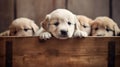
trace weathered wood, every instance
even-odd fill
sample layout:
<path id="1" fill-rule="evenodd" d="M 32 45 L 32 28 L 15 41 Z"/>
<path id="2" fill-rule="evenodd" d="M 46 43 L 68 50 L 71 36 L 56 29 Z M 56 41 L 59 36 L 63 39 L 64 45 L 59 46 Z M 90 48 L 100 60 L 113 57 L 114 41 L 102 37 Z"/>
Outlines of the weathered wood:
<path id="1" fill-rule="evenodd" d="M 5 67 L 5 53 L 6 55 L 5 50 L 5 39 L 1 39 L 0 37 L 0 65 L 1 67 Z"/>
<path id="2" fill-rule="evenodd" d="M 17 3 L 17 17 L 27 17 L 32 19 L 35 20 L 38 25 L 39 25 L 41 21 L 45 18 L 46 14 L 50 13 L 52 11 L 57 8 L 65 8 L 65 0 L 46 0 L 48 1 L 44 0 L 18 0 L 16 1 Z"/>
<path id="3" fill-rule="evenodd" d="M 9 25 L 12 21 L 14 18 L 14 4 L 13 6 L 14 0 L 0 0 L 0 32 L 7 30 Z"/>
<path id="4" fill-rule="evenodd" d="M 98 16 L 109 16 L 109 0 L 68 0 L 68 9 L 72 11 L 72 12 L 76 14 L 85 15 L 91 18 L 94 18 Z"/>
<path id="5" fill-rule="evenodd" d="M 113 11 L 113 17 L 114 21 L 116 21 L 120 28 L 120 12 L 119 14 L 120 10 L 120 6 L 119 8 L 120 4 L 120 0 L 113 0 L 113 5 L 112 10 L 113 8 L 112 13 Z"/>
<path id="6" fill-rule="evenodd" d="M 118 65 L 120 61 L 119 56 L 120 58 L 120 37 L 94 37 L 78 38 L 74 38 L 65 40 L 61 40 L 54 38 L 49 39 L 51 40 L 43 41 L 39 40 L 39 37 L 0 37 L 0 46 L 4 48 L 0 51 L 0 55 L 3 55 L 4 57 L 5 51 L 4 53 L 5 46 L 2 45 L 6 44 L 4 42 L 8 41 L 12 41 L 13 55 L 13 67 L 40 67 L 38 66 L 45 67 L 107 67 L 108 59 L 108 42 L 113 41 L 115 42 L 116 50 L 116 67 L 119 67 L 119 65 Z M 1 64 L 5 62 L 4 60 L 4 62 L 0 62 Z M 3 60 L 6 58 L 2 59 Z M 1 57 L 0 59 L 1 61 Z M 4 65 L 2 66 L 4 67 Z"/>
<path id="7" fill-rule="evenodd" d="M 45 67 L 107 67 L 107 57 L 103 56 L 81 56 L 77 57 L 65 56 L 52 56 L 54 57 L 48 56 L 38 54 L 36 55 L 30 55 L 18 56 L 14 56 L 14 61 L 13 59 L 14 67 L 26 67 L 24 66 L 31 67 L 40 67 L 38 66 Z"/>
<path id="8" fill-rule="evenodd" d="M 120 55 L 118 55 L 114 58 L 116 58 L 115 61 L 116 59 L 115 63 L 116 61 L 115 66 L 116 67 L 120 67 Z"/>

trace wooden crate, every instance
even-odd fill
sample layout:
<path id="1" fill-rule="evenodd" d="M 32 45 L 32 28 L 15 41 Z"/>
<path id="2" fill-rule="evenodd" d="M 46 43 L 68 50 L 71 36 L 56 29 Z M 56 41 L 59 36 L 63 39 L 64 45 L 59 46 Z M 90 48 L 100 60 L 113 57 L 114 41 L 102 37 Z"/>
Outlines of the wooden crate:
<path id="1" fill-rule="evenodd" d="M 55 38 L 53 38 L 49 40 L 45 41 L 39 40 L 39 37 L 0 37 L 0 67 L 119 67 L 120 61 L 120 37 L 91 37 L 81 38 L 76 38 L 64 40 L 59 40 Z"/>

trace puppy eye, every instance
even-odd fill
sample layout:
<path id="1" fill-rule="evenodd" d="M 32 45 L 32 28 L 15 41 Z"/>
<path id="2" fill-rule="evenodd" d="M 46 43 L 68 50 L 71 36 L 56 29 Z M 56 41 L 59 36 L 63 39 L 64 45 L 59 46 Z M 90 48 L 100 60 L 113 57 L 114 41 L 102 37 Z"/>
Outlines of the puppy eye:
<path id="1" fill-rule="evenodd" d="M 68 25 L 71 25 L 70 21 L 69 23 L 68 21 Z"/>
<path id="2" fill-rule="evenodd" d="M 83 25 L 84 28 L 87 28 L 87 26 Z"/>
<path id="3" fill-rule="evenodd" d="M 54 23 L 55 26 L 58 26 L 59 24 L 59 22 Z"/>
<path id="4" fill-rule="evenodd" d="M 28 29 L 24 29 L 24 31 L 28 31 Z"/>
<path id="5" fill-rule="evenodd" d="M 111 29 L 106 28 L 106 30 L 107 32 L 112 31 Z"/>
<path id="6" fill-rule="evenodd" d="M 17 34 L 17 31 L 12 32 L 15 34 Z"/>
<path id="7" fill-rule="evenodd" d="M 98 28 L 95 28 L 95 30 L 98 30 Z"/>

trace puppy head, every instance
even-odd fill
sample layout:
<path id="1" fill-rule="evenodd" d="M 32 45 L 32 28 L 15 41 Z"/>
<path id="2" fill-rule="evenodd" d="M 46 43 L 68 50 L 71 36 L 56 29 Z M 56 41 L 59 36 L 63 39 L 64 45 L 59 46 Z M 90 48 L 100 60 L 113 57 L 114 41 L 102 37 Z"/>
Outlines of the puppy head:
<path id="1" fill-rule="evenodd" d="M 111 19 L 107 17 L 99 17 L 95 19 L 92 25 L 92 33 L 91 31 L 92 36 L 115 36 L 120 32 L 117 24 Z"/>
<path id="2" fill-rule="evenodd" d="M 34 22 L 34 21 L 27 18 L 19 18 L 15 20 L 14 20 L 10 26 L 9 25 L 10 32 L 10 36 L 30 36 L 34 35 L 34 34 L 39 28 L 38 27 Z"/>
<path id="3" fill-rule="evenodd" d="M 42 27 L 47 31 L 49 32 L 55 37 L 59 39 L 64 39 L 71 38 L 74 32 L 76 25 L 75 27 L 76 23 L 76 20 L 78 23 L 76 16 L 71 12 L 65 9 L 58 9 L 56 10 L 55 10 L 46 16 L 45 20 L 41 22 Z"/>
<path id="4" fill-rule="evenodd" d="M 92 19 L 91 19 L 86 16 L 81 15 L 77 15 L 77 17 L 81 26 L 80 27 L 81 30 L 87 32 L 88 35 L 90 35 L 91 29 Z"/>

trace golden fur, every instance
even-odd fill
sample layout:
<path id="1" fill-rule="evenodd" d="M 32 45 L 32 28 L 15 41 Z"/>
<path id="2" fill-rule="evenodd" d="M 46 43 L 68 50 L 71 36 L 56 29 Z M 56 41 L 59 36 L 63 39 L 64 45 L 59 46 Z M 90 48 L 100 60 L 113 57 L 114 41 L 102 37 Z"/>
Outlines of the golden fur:
<path id="1" fill-rule="evenodd" d="M 91 29 L 91 25 L 93 20 L 90 18 L 86 16 L 82 15 L 77 15 L 77 17 L 79 21 L 81 26 L 80 27 L 81 30 L 84 31 L 89 35 L 90 35 Z"/>
<path id="2" fill-rule="evenodd" d="M 14 20 L 9 27 L 10 33 L 9 35 L 12 36 L 33 36 L 35 33 L 39 28 L 35 23 L 33 20 L 26 18 L 18 18 Z"/>
<path id="3" fill-rule="evenodd" d="M 94 21 L 92 25 L 92 30 L 91 35 L 94 36 L 117 36 L 120 32 L 120 30 L 118 26 L 115 21 L 114 21 L 108 17 L 97 17 Z"/>

